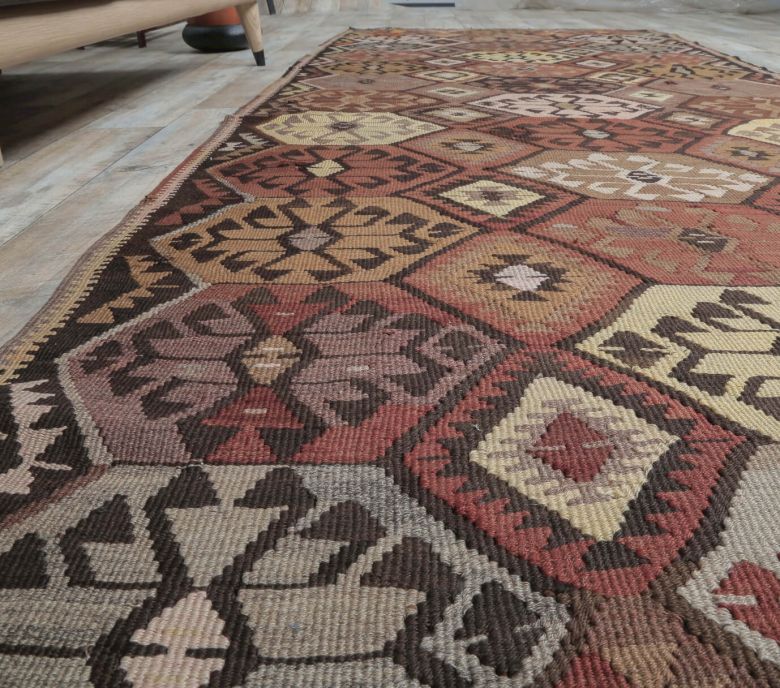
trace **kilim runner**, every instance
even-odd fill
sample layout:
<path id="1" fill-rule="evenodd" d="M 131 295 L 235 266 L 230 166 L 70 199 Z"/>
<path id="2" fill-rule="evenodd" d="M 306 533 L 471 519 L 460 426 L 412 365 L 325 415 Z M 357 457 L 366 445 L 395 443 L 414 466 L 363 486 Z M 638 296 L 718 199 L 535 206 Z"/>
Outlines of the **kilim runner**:
<path id="1" fill-rule="evenodd" d="M 41 315 L 4 350 L 0 410 L 0 679 L 1 688 L 297 688 L 352 687 L 735 688 L 780 686 L 780 84 L 767 72 L 672 36 L 644 31 L 407 31 L 385 29 L 344 33 L 227 123 L 118 228 L 85 257 Z"/>

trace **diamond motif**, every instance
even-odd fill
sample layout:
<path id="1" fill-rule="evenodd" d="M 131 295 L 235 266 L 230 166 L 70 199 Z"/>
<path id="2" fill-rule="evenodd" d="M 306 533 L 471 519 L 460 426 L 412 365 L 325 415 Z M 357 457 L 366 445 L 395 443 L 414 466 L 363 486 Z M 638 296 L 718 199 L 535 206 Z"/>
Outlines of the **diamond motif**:
<path id="1" fill-rule="evenodd" d="M 460 100 L 477 96 L 482 92 L 482 89 L 469 88 L 460 86 L 446 85 L 445 86 L 429 87 L 421 90 L 423 93 L 455 100 Z"/>
<path id="2" fill-rule="evenodd" d="M 550 275 L 545 272 L 541 272 L 523 263 L 519 263 L 502 269 L 495 274 L 496 281 L 507 285 L 519 291 L 530 292 L 534 292 L 543 284 L 550 279 Z"/>
<path id="3" fill-rule="evenodd" d="M 741 166 L 768 176 L 780 176 L 780 146 L 769 143 L 753 140 L 746 141 L 742 137 L 726 136 L 709 137 L 699 141 L 693 146 L 688 149 L 688 153 L 719 162 Z"/>
<path id="4" fill-rule="evenodd" d="M 639 280 L 577 253 L 524 236 L 502 231 L 494 231 L 489 236 L 478 235 L 444 255 L 436 257 L 404 278 L 406 282 L 444 302 L 454 306 L 471 316 L 534 344 L 549 343 L 577 331 L 600 317 L 620 300 Z"/>
<path id="5" fill-rule="evenodd" d="M 743 438 L 708 422 L 703 416 L 631 378 L 594 366 L 566 352 L 518 353 L 501 364 L 422 437 L 417 447 L 400 458 L 426 488 L 500 543 L 507 550 L 529 560 L 557 579 L 609 596 L 638 594 L 676 558 L 678 551 L 710 517 L 710 501 L 730 462 L 739 462 L 750 445 Z"/>
<path id="6" fill-rule="evenodd" d="M 603 433 L 595 429 L 569 411 L 564 411 L 557 416 L 546 428 L 544 433 L 533 446 L 529 453 L 536 458 L 540 459 L 568 478 L 578 483 L 591 483 L 604 466 L 614 449 L 612 444 Z"/>
<path id="7" fill-rule="evenodd" d="M 482 441 L 470 454 L 470 459 L 532 499 L 557 512 L 580 530 L 599 540 L 609 539 L 620 529 L 627 506 L 637 495 L 654 463 L 659 460 L 676 440 L 674 436 L 648 423 L 629 410 L 617 406 L 608 400 L 551 377 L 538 377 L 528 386 L 520 402 Z"/>
<path id="8" fill-rule="evenodd" d="M 420 72 L 416 75 L 423 79 L 440 82 L 458 82 L 469 81 L 480 77 L 481 75 L 471 72 L 463 70 L 436 70 L 434 71 Z"/>
<path id="9" fill-rule="evenodd" d="M 454 188 L 440 194 L 444 197 L 471 208 L 499 217 L 504 217 L 516 209 L 530 204 L 543 198 L 542 195 L 521 187 L 513 187 L 505 184 L 484 180 L 480 180 L 475 182 Z"/>
<path id="10" fill-rule="evenodd" d="M 475 120 L 484 119 L 491 116 L 487 114 L 470 108 L 453 106 L 453 107 L 438 108 L 425 111 L 424 115 L 435 117 L 443 120 L 462 123 L 470 122 Z"/>
<path id="11" fill-rule="evenodd" d="M 381 73 L 365 71 L 365 65 L 359 65 L 364 71 L 360 73 L 339 73 L 307 80 L 307 84 L 323 91 L 340 90 L 367 93 L 377 93 L 400 94 L 426 85 L 429 81 L 397 73 Z"/>
<path id="12" fill-rule="evenodd" d="M 517 160 L 523 153 L 530 154 L 538 150 L 537 147 L 508 140 L 485 132 L 455 129 L 421 137 L 404 144 L 405 148 L 412 148 L 439 159 L 444 159 L 462 166 L 483 166 L 487 164 L 498 164 Z"/>
<path id="13" fill-rule="evenodd" d="M 570 55 L 560 53 L 541 51 L 499 52 L 480 51 L 462 54 L 463 57 L 471 60 L 504 63 L 529 63 L 552 64 L 565 61 L 571 59 Z"/>
<path id="14" fill-rule="evenodd" d="M 773 237 L 780 231 L 780 218 L 771 213 L 747 207 L 736 209 L 732 206 L 716 204 L 704 206 L 665 202 L 640 203 L 614 200 L 608 204 L 598 201 L 588 201 L 571 212 L 564 213 L 531 228 L 533 234 L 554 239 L 573 246 L 587 246 L 590 252 L 609 260 L 617 258 L 622 265 L 654 280 L 668 284 L 703 285 L 775 285 L 780 279 L 780 256 Z"/>
<path id="15" fill-rule="evenodd" d="M 322 160 L 321 162 L 310 165 L 306 167 L 307 170 L 316 176 L 321 177 L 327 177 L 342 171 L 345 169 L 343 165 L 333 160 Z"/>

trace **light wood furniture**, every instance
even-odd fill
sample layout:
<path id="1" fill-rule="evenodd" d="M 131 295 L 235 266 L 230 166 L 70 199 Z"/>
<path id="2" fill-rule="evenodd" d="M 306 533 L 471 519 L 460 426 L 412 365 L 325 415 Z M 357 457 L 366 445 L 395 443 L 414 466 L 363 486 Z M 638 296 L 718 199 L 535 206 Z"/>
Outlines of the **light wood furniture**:
<path id="1" fill-rule="evenodd" d="M 61 52 L 99 41 L 143 30 L 151 26 L 163 26 L 197 15 L 235 5 L 237 0 L 113 0 L 105 3 L 92 0 L 73 0 L 35 3 L 17 6 L 0 7 L 0 69 L 31 61 L 57 52 Z M 249 42 L 258 64 L 263 64 L 264 57 L 259 8 L 255 0 L 237 5 Z"/>
<path id="2" fill-rule="evenodd" d="M 59 1 L 0 7 L 0 70 L 50 55 L 122 35 L 135 33 L 151 26 L 164 26 L 197 15 L 235 5 L 239 12 L 245 32 L 257 65 L 265 64 L 259 7 L 256 0 L 236 4 L 236 0 L 110 0 L 104 3 L 91 0 Z"/>

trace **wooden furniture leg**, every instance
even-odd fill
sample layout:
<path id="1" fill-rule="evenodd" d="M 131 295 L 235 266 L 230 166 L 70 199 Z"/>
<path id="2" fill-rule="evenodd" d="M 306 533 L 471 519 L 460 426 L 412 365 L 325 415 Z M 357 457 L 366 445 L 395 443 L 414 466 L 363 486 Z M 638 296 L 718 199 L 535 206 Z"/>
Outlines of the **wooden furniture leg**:
<path id="1" fill-rule="evenodd" d="M 261 27 L 260 11 L 256 0 L 250 2 L 246 2 L 235 6 L 238 12 L 251 50 L 258 66 L 265 66 L 265 59 Z"/>

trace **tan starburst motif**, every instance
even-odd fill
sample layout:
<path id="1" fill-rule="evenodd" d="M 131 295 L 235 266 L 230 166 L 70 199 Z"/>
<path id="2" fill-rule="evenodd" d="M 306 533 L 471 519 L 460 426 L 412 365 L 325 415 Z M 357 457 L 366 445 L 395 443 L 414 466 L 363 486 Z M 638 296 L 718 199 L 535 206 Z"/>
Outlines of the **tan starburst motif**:
<path id="1" fill-rule="evenodd" d="M 595 198 L 683 201 L 694 202 L 739 203 L 756 190 L 770 182 L 769 178 L 733 167 L 720 165 L 685 155 L 670 154 L 600 153 L 584 154 L 579 151 L 540 154 L 506 170 L 510 174 L 555 184 Z"/>
<path id="2" fill-rule="evenodd" d="M 478 231 L 471 226 L 450 220 L 426 207 L 409 200 L 367 197 L 353 200 L 324 198 L 298 199 L 271 198 L 234 205 L 213 215 L 205 221 L 188 226 L 158 238 L 155 242 L 156 249 L 180 269 L 206 283 L 252 283 L 315 284 L 325 282 L 360 282 L 382 280 L 418 260 Z"/>
<path id="3" fill-rule="evenodd" d="M 396 143 L 418 136 L 441 130 L 441 126 L 388 112 L 361 112 L 357 113 L 341 112 L 309 111 L 307 112 L 281 115 L 256 127 L 259 131 L 283 143 L 302 145 L 379 145 Z"/>
<path id="4" fill-rule="evenodd" d="M 616 405 L 606 399 L 552 377 L 539 377 L 531 383 L 519 403 L 482 441 L 471 453 L 469 458 L 519 491 L 561 515 L 582 531 L 600 540 L 610 539 L 620 528 L 624 511 L 643 485 L 652 466 L 667 451 L 677 438 L 637 416 L 633 411 Z"/>
<path id="5" fill-rule="evenodd" d="M 518 208 L 540 200 L 543 196 L 530 190 L 487 180 L 481 180 L 454 188 L 439 195 L 474 209 L 491 214 L 498 217 L 504 217 Z"/>
<path id="6" fill-rule="evenodd" d="M 780 146 L 780 119 L 756 119 L 749 122 L 737 126 L 731 129 L 728 133 L 731 135 L 750 139 L 779 146 Z"/>

